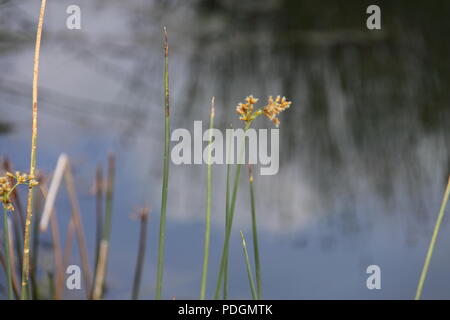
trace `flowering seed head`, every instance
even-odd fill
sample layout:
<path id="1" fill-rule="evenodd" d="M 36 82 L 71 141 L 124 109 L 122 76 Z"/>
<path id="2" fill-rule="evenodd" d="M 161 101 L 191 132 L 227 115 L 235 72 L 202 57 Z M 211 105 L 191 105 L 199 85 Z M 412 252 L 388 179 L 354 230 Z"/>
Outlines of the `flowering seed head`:
<path id="1" fill-rule="evenodd" d="M 253 121 L 257 116 L 264 114 L 268 118 L 278 127 L 281 121 L 278 119 L 278 115 L 285 110 L 290 107 L 291 103 L 284 97 L 277 96 L 275 99 L 271 96 L 269 96 L 267 105 L 260 109 L 254 111 L 254 106 L 258 101 L 259 99 L 253 97 L 253 94 L 245 98 L 245 103 L 239 103 L 236 108 L 237 113 L 240 115 L 240 120 L 249 123 Z"/>

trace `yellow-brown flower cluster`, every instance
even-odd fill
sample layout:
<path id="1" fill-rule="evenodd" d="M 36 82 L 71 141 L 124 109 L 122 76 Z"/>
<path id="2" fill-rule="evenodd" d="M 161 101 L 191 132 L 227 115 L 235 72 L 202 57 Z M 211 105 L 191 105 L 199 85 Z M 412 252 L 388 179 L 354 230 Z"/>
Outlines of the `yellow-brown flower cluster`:
<path id="1" fill-rule="evenodd" d="M 16 171 L 15 175 L 7 171 L 6 176 L 0 176 L 0 198 L 5 209 L 9 211 L 14 211 L 14 207 L 11 201 L 10 195 L 18 185 L 23 184 L 27 184 L 30 186 L 35 186 L 39 183 L 35 180 L 34 176 L 23 173 Z"/>
<path id="2" fill-rule="evenodd" d="M 280 122 L 278 118 L 277 117 L 279 114 L 285 110 L 290 107 L 291 103 L 290 101 L 287 101 L 285 97 L 281 98 L 280 96 L 277 96 L 275 101 L 271 95 L 268 100 L 268 104 L 263 108 L 263 112 L 269 119 L 273 121 L 276 127 L 278 127 Z"/>
<path id="3" fill-rule="evenodd" d="M 239 103 L 236 109 L 237 112 L 241 115 L 240 120 L 242 120 L 246 122 L 251 122 L 254 118 L 253 109 L 254 111 L 254 105 L 257 103 L 258 99 L 256 99 L 251 95 L 245 99 L 245 103 Z"/>
<path id="4" fill-rule="evenodd" d="M 290 107 L 291 103 L 290 101 L 287 101 L 285 97 L 282 98 L 278 95 L 274 100 L 272 96 L 269 97 L 267 105 L 260 109 L 254 112 L 254 106 L 258 100 L 251 95 L 245 99 L 245 103 L 239 103 L 236 109 L 237 113 L 240 114 L 240 120 L 244 121 L 248 124 L 261 114 L 263 114 L 269 118 L 274 123 L 277 128 L 280 122 L 278 118 L 278 115 L 285 110 Z"/>

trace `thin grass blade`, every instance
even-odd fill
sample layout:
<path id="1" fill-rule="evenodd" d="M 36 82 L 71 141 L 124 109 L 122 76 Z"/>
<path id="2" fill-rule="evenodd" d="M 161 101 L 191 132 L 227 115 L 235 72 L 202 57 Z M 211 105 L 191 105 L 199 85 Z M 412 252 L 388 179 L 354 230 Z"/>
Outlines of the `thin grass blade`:
<path id="1" fill-rule="evenodd" d="M 246 267 L 247 272 L 250 286 L 251 292 L 253 299 L 253 300 L 257 300 L 257 294 L 254 281 L 253 278 L 252 269 L 251 267 L 249 258 L 245 239 L 242 231 L 240 231 L 241 236 L 242 240 L 242 244 L 244 255 Z"/>
<path id="2" fill-rule="evenodd" d="M 415 300 L 420 300 L 422 293 L 425 280 L 427 276 L 429 266 L 433 253 L 435 245 L 440 228 L 444 215 L 447 203 L 449 198 L 450 192 L 450 177 L 449 175 L 448 183 L 444 194 L 439 213 L 433 233 L 429 246 L 425 260 L 423 268 L 416 293 Z"/>
<path id="3" fill-rule="evenodd" d="M 201 288 L 200 299 L 205 300 L 208 268 L 209 256 L 210 239 L 211 217 L 211 207 L 212 171 L 212 166 L 211 162 L 212 154 L 212 130 L 214 126 L 214 118 L 215 114 L 214 105 L 214 96 L 211 102 L 210 125 L 209 138 L 209 142 L 207 151 L 208 153 L 207 176 L 206 208 L 205 230 L 204 247 L 204 256 L 202 272 Z"/>

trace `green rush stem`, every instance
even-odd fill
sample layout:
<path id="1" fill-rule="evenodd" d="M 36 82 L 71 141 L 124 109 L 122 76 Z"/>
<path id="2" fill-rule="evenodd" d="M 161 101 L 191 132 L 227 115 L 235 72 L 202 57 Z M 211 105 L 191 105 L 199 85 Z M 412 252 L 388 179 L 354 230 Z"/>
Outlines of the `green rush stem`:
<path id="1" fill-rule="evenodd" d="M 230 141 L 226 141 L 228 142 L 227 150 L 228 150 L 227 168 L 226 187 L 226 201 L 225 222 L 225 230 L 227 229 L 228 223 L 229 208 L 230 202 L 230 174 L 231 170 L 230 159 L 230 151 L 231 145 Z M 225 301 L 228 297 L 228 258 L 225 263 L 224 277 L 223 290 L 223 298 Z"/>
<path id="2" fill-rule="evenodd" d="M 31 272 L 30 274 L 32 286 L 32 296 L 34 300 L 39 300 L 40 294 L 38 285 L 37 280 L 37 274 L 39 251 L 40 235 L 39 228 L 40 214 L 41 208 L 40 197 L 37 196 L 35 206 L 36 216 L 33 222 L 33 242 L 32 246 L 33 250 L 32 255 Z"/>
<path id="3" fill-rule="evenodd" d="M 95 282 L 94 288 L 91 295 L 94 300 L 102 299 L 107 269 L 107 264 L 112 227 L 112 218 L 113 194 L 115 178 L 115 156 L 111 153 L 108 158 L 108 166 L 105 196 L 105 217 L 102 229 L 102 238 L 99 250 L 98 259 L 96 262 L 96 271 L 94 276 Z"/>
<path id="4" fill-rule="evenodd" d="M 32 134 L 31 143 L 30 170 L 29 174 L 34 177 L 35 176 L 37 144 L 38 106 L 38 80 L 39 66 L 40 48 L 46 1 L 47 0 L 42 0 L 40 10 L 36 38 L 33 74 L 32 97 Z M 25 226 L 23 263 L 22 266 L 21 300 L 27 300 L 27 291 L 30 269 L 30 240 L 33 209 L 33 186 L 30 184 L 28 192 L 27 206 Z"/>
<path id="5" fill-rule="evenodd" d="M 49 297 L 53 297 L 51 298 L 54 299 L 56 290 L 55 285 L 55 281 L 54 277 L 55 277 L 53 273 L 51 272 L 47 272 L 48 283 L 49 289 Z"/>
<path id="6" fill-rule="evenodd" d="M 245 259 L 246 267 L 247 272 L 250 286 L 253 299 L 253 300 L 257 300 L 258 299 L 256 291 L 254 282 L 248 254 L 246 244 L 246 242 L 242 231 L 240 231 L 241 236 L 242 240 L 242 245 Z"/>
<path id="7" fill-rule="evenodd" d="M 262 299 L 262 288 L 261 279 L 260 262 L 259 249 L 257 232 L 256 213 L 255 198 L 254 194 L 253 181 L 252 167 L 253 166 L 249 165 L 249 184 L 250 192 L 251 208 L 252 222 L 253 244 L 254 250 L 255 268 L 257 288 L 257 299 Z"/>
<path id="8" fill-rule="evenodd" d="M 108 161 L 109 162 L 108 167 L 108 178 L 105 199 L 106 199 L 105 208 L 105 219 L 103 229 L 103 240 L 109 242 L 111 237 L 112 221 L 112 214 L 113 194 L 115 175 L 115 158 L 113 154 L 110 154 Z"/>
<path id="9" fill-rule="evenodd" d="M 209 135 L 208 154 L 207 177 L 206 207 L 205 229 L 204 246 L 204 255 L 202 273 L 201 286 L 200 299 L 205 300 L 208 268 L 209 256 L 210 238 L 211 216 L 211 200 L 212 178 L 212 167 L 211 163 L 212 153 L 211 149 L 212 139 L 212 131 L 214 124 L 214 96 L 211 103 L 210 128 Z"/>
<path id="10" fill-rule="evenodd" d="M 136 263 L 135 274 L 133 282 L 132 295 L 132 300 L 139 300 L 139 295 L 140 286 L 142 275 L 142 271 L 144 262 L 146 246 L 147 233 L 148 217 L 149 213 L 147 209 L 142 209 L 140 216 L 140 230 L 139 241 L 138 254 Z"/>
<path id="11" fill-rule="evenodd" d="M 225 270 L 227 264 L 229 249 L 229 245 L 233 220 L 239 182 L 241 167 L 240 161 L 238 161 L 234 183 L 232 196 L 228 214 L 227 215 L 227 224 L 225 233 L 225 237 L 221 259 L 220 267 L 219 272 L 214 299 L 219 299 L 220 292 L 223 278 Z M 241 159 L 243 154 L 245 150 L 245 143 L 244 143 L 240 152 L 239 159 Z M 245 125 L 244 132 L 246 132 L 250 126 L 250 122 Z"/>
<path id="12" fill-rule="evenodd" d="M 165 239 L 166 219 L 167 201 L 168 191 L 169 169 L 170 127 L 169 89 L 168 60 L 168 50 L 169 50 L 166 30 L 164 27 L 164 80 L 165 122 L 165 134 L 164 155 L 163 172 L 162 195 L 161 205 L 160 224 L 159 239 L 158 252 L 157 273 L 156 292 L 155 297 L 157 300 L 161 299 L 164 267 L 164 253 Z"/>
<path id="13" fill-rule="evenodd" d="M 24 227 L 22 230 L 22 226 L 18 223 L 21 221 L 18 221 L 17 216 L 21 216 L 18 214 L 14 216 L 13 221 L 14 237 L 16 256 L 17 254 L 17 263 L 20 269 L 22 268 L 23 254 L 22 247 L 23 249 L 22 243 L 24 231 Z M 17 192 L 15 192 L 15 195 L 17 195 Z M 15 199 L 17 199 L 16 196 Z"/>
<path id="14" fill-rule="evenodd" d="M 112 213 L 113 197 L 113 193 L 115 177 L 115 156 L 110 153 L 108 161 L 108 170 L 107 185 L 105 195 L 105 215 L 104 224 L 102 229 L 103 235 L 102 241 L 106 244 L 105 249 L 103 266 L 102 275 L 102 282 L 100 288 L 100 299 L 103 295 L 103 290 L 106 274 L 108 253 L 109 249 L 109 245 L 111 237 L 112 225 Z"/>
<path id="15" fill-rule="evenodd" d="M 92 284 L 91 294 L 91 298 L 93 297 L 96 280 L 97 271 L 99 263 L 100 250 L 102 238 L 103 228 L 103 205 L 102 207 L 103 199 L 103 192 L 104 188 L 103 175 L 102 167 L 99 165 L 96 171 L 96 180 L 95 184 L 96 192 L 96 236 L 95 255 L 94 274 Z"/>
<path id="16" fill-rule="evenodd" d="M 423 288 L 424 283 L 427 276 L 428 269 L 432 256 L 436 241 L 442 221 L 444 216 L 446 205 L 447 204 L 450 192 L 450 176 L 448 182 L 448 183 L 444 194 L 439 213 L 433 233 L 429 246 L 426 257 L 416 293 L 415 300 L 420 300 Z"/>
<path id="17" fill-rule="evenodd" d="M 4 238 L 3 238 L 5 253 L 6 270 L 7 275 L 8 289 L 8 298 L 9 300 L 13 300 L 13 294 L 12 277 L 10 249 L 9 233 L 9 229 L 7 215 L 7 211 L 5 207 L 4 209 L 4 229 L 3 234 Z"/>

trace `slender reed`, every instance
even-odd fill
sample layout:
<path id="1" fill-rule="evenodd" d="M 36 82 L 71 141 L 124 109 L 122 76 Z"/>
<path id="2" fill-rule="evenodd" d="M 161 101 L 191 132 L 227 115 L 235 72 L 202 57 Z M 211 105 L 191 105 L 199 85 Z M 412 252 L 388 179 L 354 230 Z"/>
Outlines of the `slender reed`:
<path id="1" fill-rule="evenodd" d="M 52 214 L 50 221 L 52 236 L 53 249 L 55 268 L 55 286 L 54 299 L 59 301 L 62 297 L 62 295 L 64 288 L 64 272 L 63 257 L 61 248 L 61 244 L 60 235 L 56 214 Z"/>
<path id="2" fill-rule="evenodd" d="M 252 165 L 248 166 L 249 178 L 250 199 L 251 205 L 252 226 L 253 240 L 254 255 L 255 265 L 255 269 L 257 289 L 257 298 L 262 300 L 262 287 L 261 280 L 260 261 L 259 248 L 257 231 L 255 199 L 253 183 Z"/>
<path id="3" fill-rule="evenodd" d="M 215 299 L 219 299 L 220 292 L 223 278 L 228 259 L 229 249 L 229 245 L 233 220 L 236 201 L 241 169 L 241 162 L 243 161 L 238 161 L 233 188 L 233 190 L 228 214 L 227 215 L 227 223 L 225 233 L 225 238 L 222 253 L 221 260 L 217 282 L 215 295 Z M 243 143 L 239 158 L 240 160 L 243 156 L 245 150 L 245 146 Z M 249 129 L 251 122 L 248 122 L 244 129 L 244 133 Z"/>
<path id="4" fill-rule="evenodd" d="M 242 231 L 240 231 L 241 236 L 242 240 L 242 244 L 244 255 L 249 282 L 253 300 L 257 300 L 258 299 L 253 278 L 250 262 L 246 245 L 246 242 Z"/>
<path id="5" fill-rule="evenodd" d="M 444 194 L 439 213 L 433 233 L 429 246 L 423 268 L 416 292 L 415 300 L 420 300 L 422 293 L 423 287 L 427 274 L 429 266 L 432 256 L 436 241 L 439 231 L 444 215 L 450 192 L 450 175 L 448 181 Z"/>
<path id="6" fill-rule="evenodd" d="M 16 299 L 20 299 L 19 288 L 19 280 L 17 275 L 16 270 L 18 270 L 15 260 L 16 260 L 14 253 L 13 247 L 14 247 L 13 241 L 14 231 L 12 227 L 12 223 L 11 219 L 8 218 L 8 226 L 10 231 L 9 236 L 9 245 L 11 249 L 10 252 L 10 259 L 11 263 L 12 277 L 13 289 Z"/>
<path id="7" fill-rule="evenodd" d="M 230 157 L 231 145 L 230 141 L 227 141 L 227 156 L 228 154 L 227 161 L 226 186 L 226 201 L 225 222 L 225 230 L 227 229 L 228 223 L 228 218 L 230 199 L 230 182 L 231 164 Z M 228 258 L 225 263 L 224 277 L 223 290 L 223 298 L 225 301 L 228 297 Z"/>
<path id="8" fill-rule="evenodd" d="M 168 56 L 169 50 L 167 32 L 166 28 L 164 26 L 164 94 L 165 108 L 164 106 L 165 114 L 165 132 L 164 155 L 163 173 L 162 194 L 159 237 L 158 256 L 157 270 L 156 291 L 155 298 L 159 300 L 162 294 L 162 289 L 164 262 L 165 231 L 166 227 L 166 219 L 167 201 L 168 189 L 169 171 L 170 125 L 169 89 L 168 60 Z"/>
<path id="9" fill-rule="evenodd" d="M 39 300 L 40 296 L 40 292 L 37 280 L 37 269 L 38 267 L 39 255 L 40 237 L 39 226 L 41 207 L 41 201 L 42 199 L 39 195 L 35 200 L 35 207 L 34 211 L 36 212 L 35 217 L 33 221 L 33 236 L 31 262 L 30 269 L 30 273 L 32 288 L 32 296 L 34 300 Z M 40 183 L 42 179 L 39 178 Z"/>
<path id="10" fill-rule="evenodd" d="M 14 273 L 13 272 L 12 282 L 13 288 L 13 292 L 16 298 L 16 299 L 20 299 L 20 295 L 18 286 L 16 277 L 14 277 Z M 5 258 L 3 252 L 0 251 L 0 263 L 2 266 L 4 270 L 5 274 L 7 274 L 7 268 Z M 14 269 L 14 266 L 12 262 L 11 265 L 11 269 Z"/>
<path id="11" fill-rule="evenodd" d="M 61 246 L 60 234 L 57 220 L 56 213 L 53 206 L 49 209 L 51 213 L 50 216 L 50 224 L 52 236 L 53 253 L 54 257 L 55 269 L 55 286 L 54 299 L 58 300 L 62 298 L 63 285 L 64 279 L 64 273 L 62 253 Z M 46 184 L 44 178 L 40 184 L 40 190 L 43 197 L 46 204 L 47 202 L 49 192 Z"/>
<path id="12" fill-rule="evenodd" d="M 77 237 L 79 249 L 80 253 L 81 263 L 85 285 L 85 292 L 88 298 L 90 295 L 90 271 L 88 255 L 87 246 L 81 218 L 80 209 L 77 198 L 73 176 L 71 168 L 70 161 L 67 161 L 65 172 L 65 176 L 66 186 L 68 194 L 72 209 L 72 219 L 74 223 L 75 230 Z"/>
<path id="13" fill-rule="evenodd" d="M 53 174 L 50 186 L 48 190 L 45 186 L 45 192 L 44 196 L 45 198 L 45 202 L 41 220 L 40 223 L 40 231 L 44 233 L 47 229 L 50 218 L 53 213 L 56 199 L 68 162 L 68 158 L 66 154 L 61 154 L 58 158 L 57 164 Z M 40 191 L 43 191 L 42 187 Z"/>
<path id="14" fill-rule="evenodd" d="M 74 236 L 75 230 L 75 226 L 74 221 L 72 216 L 68 224 L 65 243 L 63 257 L 63 268 L 64 268 L 69 265 L 71 255 L 72 251 L 72 244 Z"/>
<path id="15" fill-rule="evenodd" d="M 95 189 L 96 201 L 96 236 L 95 251 L 94 258 L 95 256 L 94 270 L 97 270 L 98 266 L 102 236 L 103 224 L 103 192 L 104 186 L 103 179 L 103 175 L 101 166 L 99 165 L 96 171 Z M 96 271 L 94 273 L 91 296 L 93 296 L 93 291 L 95 287 L 96 277 Z"/>
<path id="16" fill-rule="evenodd" d="M 96 174 L 95 190 L 96 196 L 96 244 L 95 248 L 96 266 L 97 264 L 98 258 L 100 245 L 102 237 L 103 212 L 103 208 L 102 204 L 103 200 L 103 178 L 102 169 L 100 165 L 97 169 Z"/>
<path id="17" fill-rule="evenodd" d="M 105 219 L 102 232 L 102 238 L 99 250 L 98 264 L 95 276 L 95 283 L 93 295 L 93 299 L 100 299 L 103 297 L 104 285 L 106 275 L 108 254 L 109 252 L 109 245 L 111 236 L 112 224 L 112 216 L 113 194 L 114 185 L 115 177 L 115 158 L 113 154 L 110 154 L 108 158 L 108 173 L 106 185 L 106 193 L 105 197 L 106 201 L 105 206 Z"/>
<path id="18" fill-rule="evenodd" d="M 59 229 L 55 209 L 55 201 L 69 160 L 67 154 L 61 154 L 58 158 L 57 164 L 52 177 L 50 188 L 47 187 L 46 181 L 43 176 L 40 186 L 40 190 L 45 201 L 43 212 L 41 215 L 40 224 L 40 231 L 44 233 L 47 229 L 48 225 L 50 221 L 51 229 L 55 270 L 55 282 L 54 299 L 58 300 L 62 298 L 64 281 L 64 262 L 61 247 L 61 242 Z M 72 240 L 71 240 L 66 243 L 70 248 Z M 74 229 L 73 227 L 69 229 L 68 234 L 73 234 L 69 232 Z M 72 217 L 71 222 L 74 221 Z"/>
<path id="19" fill-rule="evenodd" d="M 8 298 L 9 300 L 13 300 L 13 289 L 12 274 L 11 261 L 10 257 L 11 257 L 10 251 L 9 230 L 7 212 L 6 208 L 4 208 L 3 221 L 4 226 L 3 227 L 3 240 L 5 255 L 5 259 L 7 280 Z"/>
<path id="20" fill-rule="evenodd" d="M 37 30 L 34 61 L 32 99 L 32 132 L 31 145 L 30 176 L 34 177 L 35 173 L 36 163 L 37 139 L 38 97 L 38 80 L 39 66 L 40 48 L 46 1 L 47 0 L 41 0 L 41 5 Z M 31 226 L 33 210 L 33 184 L 30 183 L 28 193 L 27 210 L 25 226 L 24 247 L 22 273 L 22 284 L 21 299 L 23 300 L 27 299 L 27 290 L 30 268 L 30 244 Z"/>
<path id="21" fill-rule="evenodd" d="M 212 152 L 211 147 L 212 141 L 212 130 L 214 126 L 214 121 L 215 111 L 214 102 L 215 98 L 213 96 L 211 103 L 210 126 L 209 136 L 208 153 L 207 176 L 207 183 L 206 206 L 205 233 L 204 244 L 204 256 L 202 274 L 200 299 L 205 300 L 208 268 L 209 258 L 210 237 L 211 221 L 211 200 L 212 178 L 212 162 L 211 164 Z"/>
<path id="22" fill-rule="evenodd" d="M 50 271 L 47 272 L 48 283 L 49 291 L 49 295 L 50 297 L 54 297 L 56 295 L 55 280 L 55 275 Z"/>
<path id="23" fill-rule="evenodd" d="M 140 230 L 139 243 L 138 254 L 136 264 L 135 274 L 133 283 L 132 296 L 132 300 L 138 300 L 143 267 L 145 256 L 146 244 L 147 234 L 147 230 L 149 211 L 146 207 L 139 211 L 140 225 Z"/>

